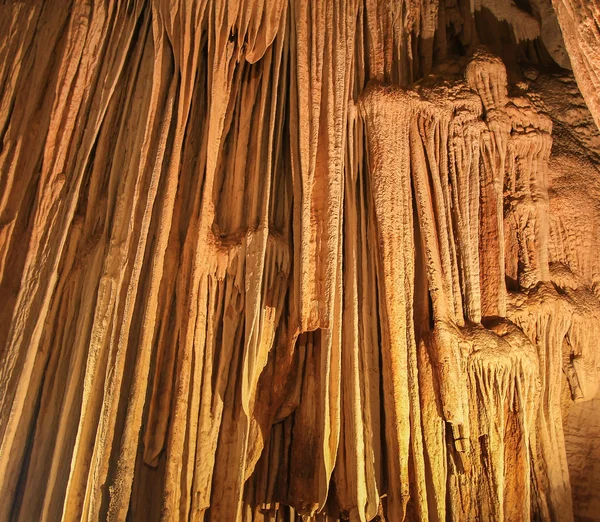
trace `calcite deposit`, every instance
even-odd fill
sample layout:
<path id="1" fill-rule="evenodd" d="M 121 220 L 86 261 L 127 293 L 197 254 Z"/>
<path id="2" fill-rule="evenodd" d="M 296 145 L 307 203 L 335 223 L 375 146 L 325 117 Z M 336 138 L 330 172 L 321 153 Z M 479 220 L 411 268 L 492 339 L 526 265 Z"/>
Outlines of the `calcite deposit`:
<path id="1" fill-rule="evenodd" d="M 589 0 L 0 0 L 0 521 L 331 522 L 600 521 L 600 1 Z"/>

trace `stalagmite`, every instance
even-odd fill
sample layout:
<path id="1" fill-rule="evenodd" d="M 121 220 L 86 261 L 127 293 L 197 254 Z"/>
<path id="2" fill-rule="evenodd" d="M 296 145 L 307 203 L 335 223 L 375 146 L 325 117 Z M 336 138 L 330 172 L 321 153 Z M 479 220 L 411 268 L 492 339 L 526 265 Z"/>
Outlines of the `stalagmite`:
<path id="1" fill-rule="evenodd" d="M 599 2 L 576 0 L 72 0 L 61 2 L 0 0 L 0 521 L 145 521 L 336 522 L 600 520 L 600 272 Z"/>

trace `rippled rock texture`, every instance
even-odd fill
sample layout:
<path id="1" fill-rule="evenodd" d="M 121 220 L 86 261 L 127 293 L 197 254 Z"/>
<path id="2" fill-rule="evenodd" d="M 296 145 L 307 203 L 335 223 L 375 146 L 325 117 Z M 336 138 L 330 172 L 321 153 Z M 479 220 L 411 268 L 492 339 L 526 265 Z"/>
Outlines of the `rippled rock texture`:
<path id="1" fill-rule="evenodd" d="M 340 521 L 600 520 L 600 133 L 600 3 L 589 0 L 0 0 L 0 521 Z"/>

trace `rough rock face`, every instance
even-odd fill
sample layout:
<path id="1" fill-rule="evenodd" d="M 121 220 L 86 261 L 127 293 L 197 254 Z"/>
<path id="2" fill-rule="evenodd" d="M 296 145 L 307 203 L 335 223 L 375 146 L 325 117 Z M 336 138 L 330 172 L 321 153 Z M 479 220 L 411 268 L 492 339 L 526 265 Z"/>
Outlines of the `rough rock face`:
<path id="1" fill-rule="evenodd" d="M 0 521 L 349 521 L 600 520 L 600 132 L 599 0 L 55 0 L 0 0 Z"/>

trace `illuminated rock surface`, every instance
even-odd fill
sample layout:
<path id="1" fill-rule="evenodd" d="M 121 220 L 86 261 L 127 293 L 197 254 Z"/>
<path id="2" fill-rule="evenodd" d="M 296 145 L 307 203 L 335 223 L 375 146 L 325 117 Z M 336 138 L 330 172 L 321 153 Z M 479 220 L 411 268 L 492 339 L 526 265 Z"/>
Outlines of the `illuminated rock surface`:
<path id="1" fill-rule="evenodd" d="M 600 132 L 600 3 L 596 0 L 130 0 L 0 1 L 0 521 L 349 521 L 600 520 Z"/>

